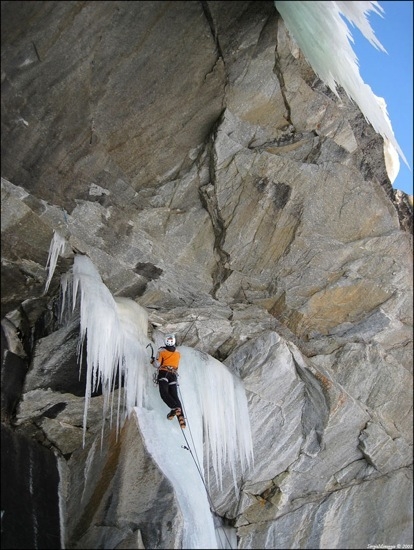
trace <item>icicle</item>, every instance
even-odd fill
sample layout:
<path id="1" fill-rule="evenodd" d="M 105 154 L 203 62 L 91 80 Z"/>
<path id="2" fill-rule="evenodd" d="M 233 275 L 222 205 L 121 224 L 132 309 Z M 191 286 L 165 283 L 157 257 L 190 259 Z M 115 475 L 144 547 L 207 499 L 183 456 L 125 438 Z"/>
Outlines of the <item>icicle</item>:
<path id="1" fill-rule="evenodd" d="M 179 381 L 182 390 L 185 409 L 191 408 L 189 412 L 191 426 L 197 414 L 201 419 L 199 439 L 205 443 L 207 468 L 208 472 L 210 455 L 217 482 L 220 488 L 222 487 L 223 467 L 228 468 L 233 477 L 234 487 L 237 492 L 237 472 L 238 468 L 245 472 L 250 468 L 253 462 L 253 450 L 247 402 L 244 388 L 241 380 L 230 372 L 227 367 L 212 357 L 197 350 L 181 346 L 179 350 L 182 356 L 180 369 L 181 374 Z M 203 458 L 203 445 L 198 451 Z"/>
<path id="2" fill-rule="evenodd" d="M 382 98 L 378 98 L 360 76 L 357 57 L 352 48 L 351 43 L 353 39 L 348 26 L 342 18 L 341 13 L 352 23 L 356 25 L 361 32 L 373 46 L 385 52 L 385 50 L 376 37 L 366 16 L 369 11 L 373 11 L 380 15 L 383 10 L 376 1 L 326 1 L 316 0 L 311 2 L 299 0 L 291 1 L 283 1 L 275 0 L 275 5 L 282 17 L 287 28 L 298 44 L 303 53 L 315 72 L 334 94 L 338 96 L 337 85 L 342 87 L 350 98 L 356 102 L 368 122 L 373 126 L 374 130 L 391 143 L 405 163 L 409 167 L 408 163 L 395 138 L 389 117 L 384 105 Z"/>
<path id="3" fill-rule="evenodd" d="M 72 289 L 73 275 L 71 270 L 61 276 L 60 285 L 61 292 L 59 308 L 59 322 L 64 325 L 69 319 L 69 311 L 74 309 L 69 307 L 73 300 L 72 293 Z"/>
<path id="4" fill-rule="evenodd" d="M 108 410 L 109 398 L 114 375 L 117 369 L 121 367 L 120 362 L 122 341 L 119 321 L 116 311 L 116 304 L 111 294 L 102 281 L 93 263 L 86 256 L 76 255 L 73 267 L 73 296 L 74 304 L 78 293 L 80 301 L 80 349 L 86 344 L 86 359 L 87 363 L 86 386 L 84 414 L 84 429 L 83 438 L 85 444 L 87 413 L 92 392 L 97 390 L 100 384 L 102 385 L 103 401 L 103 417 L 105 417 Z"/>
<path id="5" fill-rule="evenodd" d="M 147 336 L 148 319 L 146 310 L 132 300 L 125 298 L 114 298 L 103 282 L 96 268 L 87 256 L 76 255 L 72 272 L 62 279 L 62 298 L 67 305 L 72 298 L 72 308 L 79 303 L 80 319 L 79 358 L 82 358 L 83 348 L 86 348 L 86 382 L 83 424 L 83 444 L 85 445 L 88 410 L 92 394 L 101 383 L 104 400 L 101 439 L 102 446 L 105 419 L 115 406 L 114 393 L 115 382 L 119 385 L 116 426 L 117 434 L 122 420 L 133 411 L 157 411 L 161 423 L 148 428 L 156 437 L 165 430 L 172 435 L 171 424 L 166 421 L 166 407 L 152 383 L 152 371 L 146 346 L 150 341 Z M 179 384 L 195 454 L 198 458 L 200 470 L 211 459 L 217 482 L 221 488 L 224 473 L 229 471 L 232 476 L 234 487 L 237 492 L 241 473 L 246 472 L 253 462 L 253 452 L 246 396 L 241 380 L 232 374 L 227 367 L 207 354 L 191 348 L 180 346 L 181 358 Z M 164 432 L 162 441 L 157 440 L 155 447 L 166 445 L 164 452 L 170 454 L 170 447 Z M 180 470 L 171 474 L 179 479 L 182 474 Z M 141 427 L 144 431 L 145 415 Z M 121 404 L 121 391 L 124 399 Z M 206 456 L 204 460 L 204 445 Z"/>
<path id="6" fill-rule="evenodd" d="M 46 294 L 48 290 L 51 281 L 55 270 L 58 256 L 63 252 L 66 245 L 66 240 L 56 231 L 54 231 L 53 238 L 50 245 L 48 257 L 46 265 L 46 269 L 48 269 L 48 275 L 47 280 L 45 286 L 44 294 Z"/>
<path id="7" fill-rule="evenodd" d="M 148 375 L 149 357 L 145 346 L 150 342 L 147 336 L 148 324 L 148 316 L 146 311 L 140 306 L 133 301 L 129 299 L 117 297 L 115 300 L 123 334 L 123 355 L 125 378 L 124 382 L 125 392 L 125 410 L 127 415 L 135 405 L 140 407 L 146 404 L 146 391 L 151 378 Z"/>
<path id="8" fill-rule="evenodd" d="M 78 349 L 79 368 L 81 368 L 84 348 L 86 352 L 86 381 L 83 426 L 83 443 L 85 444 L 88 411 L 92 394 L 101 384 L 103 397 L 103 409 L 102 438 L 104 431 L 104 420 L 109 411 L 112 424 L 114 390 L 117 384 L 120 389 L 117 402 L 116 429 L 118 434 L 121 421 L 121 388 L 123 384 L 124 400 L 124 419 L 135 405 L 142 406 L 145 400 L 146 378 L 143 372 L 143 367 L 148 360 L 145 346 L 149 341 L 146 336 L 148 319 L 145 310 L 132 300 L 124 298 L 114 298 L 103 282 L 97 270 L 89 258 L 83 255 L 76 255 L 72 271 L 61 278 L 61 317 L 71 300 L 73 312 L 78 302 L 80 310 L 80 335 Z"/>

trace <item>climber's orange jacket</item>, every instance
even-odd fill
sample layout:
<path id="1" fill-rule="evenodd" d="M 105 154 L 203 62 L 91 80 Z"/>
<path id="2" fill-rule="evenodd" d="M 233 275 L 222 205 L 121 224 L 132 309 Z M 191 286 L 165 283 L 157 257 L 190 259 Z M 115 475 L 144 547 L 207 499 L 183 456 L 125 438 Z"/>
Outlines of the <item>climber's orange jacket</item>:
<path id="1" fill-rule="evenodd" d="M 166 367 L 172 367 L 174 370 L 178 370 L 180 359 L 180 353 L 177 351 L 169 351 L 164 348 L 160 348 L 158 352 L 157 358 L 156 360 L 159 366 L 160 370 L 170 370 Z"/>

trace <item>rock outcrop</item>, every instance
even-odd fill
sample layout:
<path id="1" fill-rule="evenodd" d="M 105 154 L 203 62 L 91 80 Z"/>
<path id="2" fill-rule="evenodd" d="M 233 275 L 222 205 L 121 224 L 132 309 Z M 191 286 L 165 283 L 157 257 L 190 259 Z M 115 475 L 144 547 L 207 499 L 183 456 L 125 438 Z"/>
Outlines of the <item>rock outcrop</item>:
<path id="1" fill-rule="evenodd" d="M 344 94 L 339 101 L 311 71 L 271 2 L 6 2 L 2 2 L 2 485 L 8 484 L 2 505 L 2 547 L 83 548 L 180 548 L 184 520 L 172 486 L 148 454 L 134 415 L 127 420 L 118 439 L 107 421 L 101 450 L 102 395 L 92 396 L 85 448 L 82 444 L 84 372 L 77 363 L 78 319 L 63 324 L 59 309 L 59 275 L 69 270 L 75 252 L 89 255 L 113 295 L 131 298 L 148 310 L 151 329 L 177 333 L 177 343 L 195 347 L 222 361 L 243 379 L 248 397 L 255 453 L 255 467 L 236 498 L 230 479 L 210 488 L 218 514 L 237 531 L 239 548 L 362 548 L 372 545 L 412 545 L 412 199 L 392 189 L 386 172 L 383 142 Z M 67 242 L 47 294 L 45 290 L 49 246 L 56 230 Z"/>

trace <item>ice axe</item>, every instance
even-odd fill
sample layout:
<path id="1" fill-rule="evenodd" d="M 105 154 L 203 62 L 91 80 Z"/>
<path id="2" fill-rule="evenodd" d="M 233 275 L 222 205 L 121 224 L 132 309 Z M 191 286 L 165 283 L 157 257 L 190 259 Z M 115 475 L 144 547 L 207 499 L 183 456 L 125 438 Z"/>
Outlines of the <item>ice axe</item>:
<path id="1" fill-rule="evenodd" d="M 146 347 L 146 348 L 150 347 L 151 349 L 151 359 L 153 362 L 155 358 L 154 353 L 153 347 L 151 343 L 149 343 Z"/>
<path id="2" fill-rule="evenodd" d="M 151 343 L 149 343 L 146 347 L 146 348 L 150 347 L 151 349 L 151 363 L 153 363 L 155 359 L 153 347 Z M 158 371 L 155 371 L 153 375 L 153 382 L 155 386 L 158 384 Z"/>

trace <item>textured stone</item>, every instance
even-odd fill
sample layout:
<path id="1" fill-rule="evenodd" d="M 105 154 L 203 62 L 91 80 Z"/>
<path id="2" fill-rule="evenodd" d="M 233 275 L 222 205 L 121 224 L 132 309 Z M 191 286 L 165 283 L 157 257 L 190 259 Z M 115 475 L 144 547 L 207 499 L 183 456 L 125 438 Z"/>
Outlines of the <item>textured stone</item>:
<path id="1" fill-rule="evenodd" d="M 56 518 L 51 533 L 59 533 L 62 521 L 65 548 L 181 548 L 183 521 L 173 488 L 149 456 L 134 416 L 128 420 L 118 437 L 106 420 L 101 451 L 103 399 L 98 391 L 92 395 L 83 448 L 84 366 L 77 365 L 77 320 L 68 325 L 59 322 L 59 279 L 71 266 L 75 253 L 89 255 L 113 296 L 131 298 L 148 310 L 150 336 L 175 331 L 178 342 L 222 360 L 246 385 L 256 462 L 236 494 L 230 476 L 217 488 L 212 474 L 209 489 L 217 510 L 241 548 L 362 548 L 371 545 L 412 544 L 412 198 L 393 190 L 387 176 L 383 142 L 348 97 L 336 98 L 310 69 L 271 2 L 110 2 L 2 2 L 2 422 L 36 448 L 43 446 L 52 470 L 58 465 L 61 518 Z M 45 294 L 49 245 L 55 230 L 68 241 Z M 50 514 L 48 502 L 35 500 L 38 514 Z M 33 533 L 28 519 L 21 532 Z M 13 530 L 6 540 L 21 541 Z"/>

